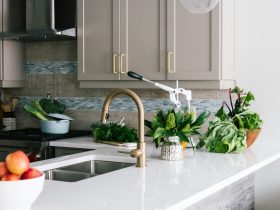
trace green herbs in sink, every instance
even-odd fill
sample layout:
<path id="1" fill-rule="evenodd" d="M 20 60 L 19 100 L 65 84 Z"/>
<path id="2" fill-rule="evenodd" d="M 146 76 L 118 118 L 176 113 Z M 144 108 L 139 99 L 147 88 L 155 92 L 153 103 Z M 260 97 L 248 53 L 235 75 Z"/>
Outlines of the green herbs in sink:
<path id="1" fill-rule="evenodd" d="M 137 133 L 136 129 L 132 128 L 127 127 L 129 126 L 118 124 L 120 123 L 110 123 L 104 124 L 100 122 L 96 122 L 91 125 L 94 139 L 97 141 L 109 141 L 121 143 L 126 143 L 137 142 L 138 138 L 137 137 Z"/>

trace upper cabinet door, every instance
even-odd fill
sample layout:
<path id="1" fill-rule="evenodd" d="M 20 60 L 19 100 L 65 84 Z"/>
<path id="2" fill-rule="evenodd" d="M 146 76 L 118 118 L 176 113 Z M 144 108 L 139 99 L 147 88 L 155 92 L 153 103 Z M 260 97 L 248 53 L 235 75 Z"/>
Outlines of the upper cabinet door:
<path id="1" fill-rule="evenodd" d="M 192 14 L 186 11 L 178 0 L 168 0 L 167 11 L 167 80 L 219 80 L 219 5 L 211 12 L 204 14 Z"/>
<path id="2" fill-rule="evenodd" d="M 119 79 L 119 70 L 118 66 L 119 52 L 119 28 L 120 0 L 77 0 L 78 8 L 78 66 L 79 70 L 78 76 L 79 80 L 114 80 Z"/>
<path id="3" fill-rule="evenodd" d="M 154 80 L 166 80 L 166 12 L 167 0 L 121 0 L 120 25 L 120 64 L 122 73 L 121 76 L 121 80 L 126 80 L 131 79 L 126 76 L 127 71 L 131 70 L 138 72 L 148 78 Z"/>

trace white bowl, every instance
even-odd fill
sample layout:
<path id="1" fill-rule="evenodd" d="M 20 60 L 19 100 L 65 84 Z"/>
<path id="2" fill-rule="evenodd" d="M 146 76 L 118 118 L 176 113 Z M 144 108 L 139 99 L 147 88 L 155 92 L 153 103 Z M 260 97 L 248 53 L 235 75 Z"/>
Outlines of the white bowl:
<path id="1" fill-rule="evenodd" d="M 41 120 L 40 123 L 41 130 L 43 133 L 52 134 L 64 134 L 69 132 L 70 121 L 68 120 L 51 121 Z"/>
<path id="2" fill-rule="evenodd" d="M 35 178 L 23 180 L 15 181 L 0 181 L 0 209 L 3 210 L 28 210 L 30 209 L 32 205 L 39 196 L 43 189 L 45 178 L 45 174 L 42 174 L 42 176 Z"/>

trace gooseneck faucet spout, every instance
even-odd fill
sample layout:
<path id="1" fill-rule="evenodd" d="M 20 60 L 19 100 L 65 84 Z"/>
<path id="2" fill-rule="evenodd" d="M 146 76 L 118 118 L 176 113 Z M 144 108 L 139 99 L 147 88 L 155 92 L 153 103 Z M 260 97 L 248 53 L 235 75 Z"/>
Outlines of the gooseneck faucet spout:
<path id="1" fill-rule="evenodd" d="M 134 92 L 128 89 L 116 89 L 111 92 L 106 98 L 104 102 L 103 108 L 101 116 L 101 121 L 102 123 L 106 123 L 106 121 L 109 115 L 109 107 L 114 97 L 115 97 L 119 95 L 124 94 L 132 98 L 135 103 L 136 103 L 138 111 L 138 138 L 137 149 L 131 151 L 131 156 L 137 158 L 137 162 L 136 166 L 139 167 L 144 168 L 146 165 L 145 151 L 144 132 L 144 110 L 143 105 L 138 95 Z"/>

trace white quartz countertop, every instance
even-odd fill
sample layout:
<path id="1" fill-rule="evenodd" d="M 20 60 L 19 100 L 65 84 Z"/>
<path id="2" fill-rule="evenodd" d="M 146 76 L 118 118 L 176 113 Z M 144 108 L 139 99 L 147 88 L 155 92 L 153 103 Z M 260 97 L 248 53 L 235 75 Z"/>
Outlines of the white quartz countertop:
<path id="1" fill-rule="evenodd" d="M 34 204 L 32 210 L 90 210 L 94 209 L 99 210 L 161 210 L 165 209 L 172 210 L 177 210 L 184 209 L 242 178 L 248 175 L 280 158 L 280 145 L 256 143 L 242 154 L 224 154 L 210 153 L 198 151 L 195 155 L 191 149 L 185 150 L 183 161 L 166 161 L 159 159 L 159 150 L 157 150 L 148 142 L 147 153 L 148 159 L 146 168 L 137 168 L 133 166 L 116 171 L 77 182 L 68 182 L 46 181 L 44 189 L 38 200 Z M 97 159 L 110 161 L 129 162 L 136 162 L 126 154 L 117 152 L 120 150 L 127 150 L 127 148 L 118 147 L 93 143 L 91 137 L 82 137 L 78 138 L 68 139 L 52 142 L 52 146 L 95 149 L 96 150 L 63 157 L 34 163 L 33 166 L 41 170 L 46 170 L 66 165 L 70 163 L 76 163 L 88 160 Z"/>

